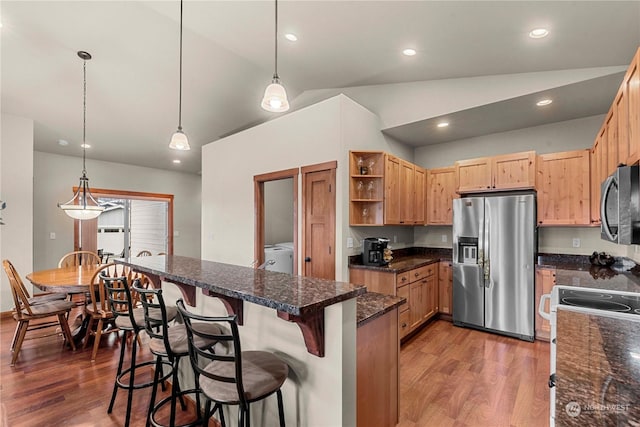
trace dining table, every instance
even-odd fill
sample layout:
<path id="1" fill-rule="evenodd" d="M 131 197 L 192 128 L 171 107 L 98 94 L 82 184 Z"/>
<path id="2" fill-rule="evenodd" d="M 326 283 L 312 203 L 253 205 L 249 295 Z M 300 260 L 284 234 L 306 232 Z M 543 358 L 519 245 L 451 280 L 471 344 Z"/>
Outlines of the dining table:
<path id="1" fill-rule="evenodd" d="M 26 279 L 39 289 L 46 292 L 71 294 L 76 293 L 85 293 L 89 291 L 89 286 L 94 275 L 103 265 L 93 264 L 94 265 L 70 266 L 50 269 L 32 272 L 26 275 Z M 84 337 L 86 333 L 88 325 L 87 318 L 82 313 L 77 316 L 73 325 L 70 325 L 75 343 L 81 341 Z"/>

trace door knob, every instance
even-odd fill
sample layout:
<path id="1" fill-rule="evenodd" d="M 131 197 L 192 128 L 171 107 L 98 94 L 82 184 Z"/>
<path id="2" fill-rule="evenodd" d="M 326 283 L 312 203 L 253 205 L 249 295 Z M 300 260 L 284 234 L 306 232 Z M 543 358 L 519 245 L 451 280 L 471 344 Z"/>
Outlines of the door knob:
<path id="1" fill-rule="evenodd" d="M 305 257 L 304 262 L 311 262 L 311 258 L 309 257 Z"/>

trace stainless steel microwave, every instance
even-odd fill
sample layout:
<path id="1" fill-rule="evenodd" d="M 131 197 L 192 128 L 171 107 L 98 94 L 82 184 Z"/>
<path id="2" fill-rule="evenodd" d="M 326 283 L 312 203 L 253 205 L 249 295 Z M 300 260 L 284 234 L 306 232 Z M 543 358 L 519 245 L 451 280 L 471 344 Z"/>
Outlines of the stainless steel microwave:
<path id="1" fill-rule="evenodd" d="M 606 179 L 602 186 L 600 210 L 601 208 L 601 238 L 615 243 L 628 245 L 633 244 L 640 244 L 640 166 L 619 166 L 613 174 Z"/>

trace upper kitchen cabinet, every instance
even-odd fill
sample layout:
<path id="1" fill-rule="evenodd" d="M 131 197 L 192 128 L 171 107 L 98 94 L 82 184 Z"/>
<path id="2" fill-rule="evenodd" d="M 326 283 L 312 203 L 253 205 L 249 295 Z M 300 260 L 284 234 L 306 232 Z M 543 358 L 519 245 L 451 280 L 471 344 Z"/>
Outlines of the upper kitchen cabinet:
<path id="1" fill-rule="evenodd" d="M 457 192 L 461 194 L 468 193 L 502 190 L 529 189 L 535 188 L 535 169 L 536 156 L 534 151 L 525 152 L 460 161 L 456 162 L 456 174 L 458 182 Z"/>
<path id="2" fill-rule="evenodd" d="M 426 223 L 426 215 L 427 205 L 426 201 L 427 189 L 427 171 L 415 165 L 414 172 L 414 189 L 415 193 L 414 202 L 414 224 L 418 225 L 422 225 Z"/>
<path id="3" fill-rule="evenodd" d="M 626 136 L 628 141 L 628 156 L 626 164 L 631 165 L 637 163 L 640 158 L 640 48 L 639 48 L 625 76 L 623 83 L 623 89 L 625 93 L 626 102 L 627 132 Z"/>
<path id="4" fill-rule="evenodd" d="M 384 179 L 385 157 L 384 153 L 379 151 L 352 151 L 350 154 L 350 164 L 349 168 L 350 174 L 349 184 L 350 204 L 350 225 L 383 225 L 384 217 Z"/>
<path id="5" fill-rule="evenodd" d="M 427 170 L 427 225 L 452 225 L 453 221 L 452 199 L 457 197 L 456 192 L 456 168 L 452 166 L 443 168 L 431 169 Z"/>
<path id="6" fill-rule="evenodd" d="M 401 200 L 400 196 L 401 166 L 401 159 L 398 158 L 389 154 L 385 154 L 384 157 L 385 166 L 384 183 L 384 224 L 400 224 L 400 214 Z"/>
<path id="7" fill-rule="evenodd" d="M 604 175 L 605 169 L 603 165 L 603 154 L 602 147 L 600 143 L 600 137 L 598 137 L 590 151 L 590 205 L 591 223 L 594 225 L 600 224 L 600 204 L 601 184 L 607 176 Z"/>
<path id="8" fill-rule="evenodd" d="M 587 225 L 591 224 L 590 205 L 590 150 L 578 150 L 566 152 L 538 155 L 536 185 L 538 201 L 538 224 L 543 225 Z"/>

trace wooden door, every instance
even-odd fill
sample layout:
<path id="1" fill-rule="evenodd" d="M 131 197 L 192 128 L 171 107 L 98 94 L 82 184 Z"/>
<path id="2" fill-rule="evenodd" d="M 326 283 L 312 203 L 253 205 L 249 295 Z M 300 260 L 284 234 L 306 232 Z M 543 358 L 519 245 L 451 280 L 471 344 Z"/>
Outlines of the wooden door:
<path id="1" fill-rule="evenodd" d="M 624 83 L 626 87 L 627 103 L 627 137 L 629 145 L 628 149 L 629 151 L 627 162 L 628 166 L 634 164 L 640 159 L 640 50 L 639 48 L 625 77 Z"/>
<path id="2" fill-rule="evenodd" d="M 452 225 L 453 221 L 452 199 L 456 197 L 455 192 L 456 174 L 455 167 L 448 167 L 444 168 L 432 169 L 427 171 L 427 224 L 432 225 Z"/>
<path id="3" fill-rule="evenodd" d="M 415 193 L 414 206 L 414 224 L 426 224 L 426 170 L 416 166 L 414 172 L 415 181 L 414 188 Z"/>
<path id="4" fill-rule="evenodd" d="M 487 157 L 482 158 L 458 161 L 455 163 L 455 167 L 457 180 L 457 192 L 460 193 L 487 191 L 491 189 L 492 183 L 491 158 Z"/>
<path id="5" fill-rule="evenodd" d="M 303 276 L 335 280 L 335 211 L 336 199 L 335 195 L 336 161 L 302 168 L 303 191 L 302 195 L 303 217 Z"/>
<path id="6" fill-rule="evenodd" d="M 607 143 L 607 176 L 613 173 L 618 165 L 618 154 L 617 131 L 617 115 L 613 105 L 609 112 L 605 124 Z"/>
<path id="7" fill-rule="evenodd" d="M 496 156 L 491 159 L 493 178 L 492 188 L 504 190 L 526 189 L 535 187 L 535 162 L 536 156 L 534 151 L 525 152 Z"/>
<path id="8" fill-rule="evenodd" d="M 400 159 L 396 157 L 387 154 L 385 157 L 385 164 L 384 185 L 385 189 L 384 194 L 384 224 L 400 224 L 400 208 L 401 204 L 400 199 L 400 176 L 401 172 L 400 163 Z"/>
<path id="9" fill-rule="evenodd" d="M 446 261 L 441 261 L 439 264 L 439 272 L 438 276 L 439 288 L 439 292 L 438 305 L 440 313 L 448 314 L 452 314 L 452 270 L 451 263 Z"/>
<path id="10" fill-rule="evenodd" d="M 538 198 L 538 222 L 542 225 L 590 225 L 590 201 L 589 150 L 575 150 L 577 151 L 564 152 L 540 155 L 538 161 L 536 186 Z"/>
<path id="11" fill-rule="evenodd" d="M 413 164 L 407 161 L 401 160 L 400 169 L 400 224 L 413 224 L 414 220 L 415 186 L 415 168 Z"/>

